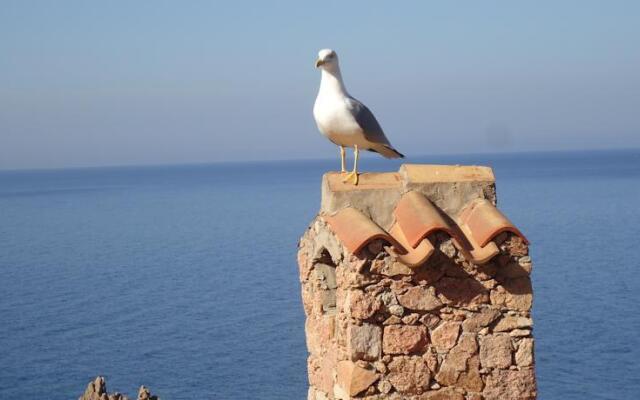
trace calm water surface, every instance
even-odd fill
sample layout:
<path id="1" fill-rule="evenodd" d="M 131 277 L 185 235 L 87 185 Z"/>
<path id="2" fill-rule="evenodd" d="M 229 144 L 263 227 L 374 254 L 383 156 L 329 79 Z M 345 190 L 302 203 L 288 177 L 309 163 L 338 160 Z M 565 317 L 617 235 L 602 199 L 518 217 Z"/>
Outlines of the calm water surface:
<path id="1" fill-rule="evenodd" d="M 164 399 L 306 399 L 304 324 L 295 259 L 297 240 L 319 207 L 319 185 L 322 172 L 335 167 L 337 160 L 328 161 L 192 166 L 0 172 L 0 399 L 77 398 L 94 375 L 106 375 L 109 389 L 132 394 L 143 383 Z M 635 399 L 640 389 L 640 273 L 637 241 L 640 224 L 640 151 L 439 157 L 409 160 L 413 162 L 488 164 L 495 168 L 500 206 L 533 242 L 537 373 L 541 399 Z M 367 158 L 361 165 L 373 170 L 394 169 L 400 164 Z"/>

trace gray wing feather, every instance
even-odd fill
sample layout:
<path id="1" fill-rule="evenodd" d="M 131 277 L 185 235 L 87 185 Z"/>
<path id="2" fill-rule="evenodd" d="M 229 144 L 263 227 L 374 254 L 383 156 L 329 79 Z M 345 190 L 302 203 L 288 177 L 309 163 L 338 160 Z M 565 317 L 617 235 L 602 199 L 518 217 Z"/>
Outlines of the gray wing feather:
<path id="1" fill-rule="evenodd" d="M 371 142 L 390 146 L 390 143 L 386 137 L 380 125 L 371 111 L 366 106 L 356 99 L 352 97 L 348 97 L 346 101 L 347 101 L 349 108 L 356 121 L 361 128 L 366 139 Z"/>

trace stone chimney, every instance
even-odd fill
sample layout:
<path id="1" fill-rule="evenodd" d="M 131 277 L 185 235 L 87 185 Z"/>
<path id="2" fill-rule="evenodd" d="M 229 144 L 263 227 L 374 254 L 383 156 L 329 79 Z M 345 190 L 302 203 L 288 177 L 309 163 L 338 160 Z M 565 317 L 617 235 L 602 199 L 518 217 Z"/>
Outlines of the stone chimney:
<path id="1" fill-rule="evenodd" d="M 396 173 L 362 173 L 358 186 L 342 183 L 340 173 L 328 173 L 323 177 L 321 210 L 300 240 L 298 258 L 303 304 L 306 317 L 305 329 L 308 352 L 309 400 L 340 399 L 490 400 L 536 399 L 531 315 L 532 291 L 529 275 L 532 267 L 527 239 L 496 207 L 495 179 L 491 168 L 474 166 L 404 165 Z"/>

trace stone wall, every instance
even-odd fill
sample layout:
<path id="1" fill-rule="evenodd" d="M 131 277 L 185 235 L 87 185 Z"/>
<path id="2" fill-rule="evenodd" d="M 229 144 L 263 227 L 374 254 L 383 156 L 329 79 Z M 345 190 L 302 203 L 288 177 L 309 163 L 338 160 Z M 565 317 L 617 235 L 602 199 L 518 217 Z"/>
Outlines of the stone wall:
<path id="1" fill-rule="evenodd" d="M 462 256 L 450 237 L 440 232 L 428 237 L 437 250 L 424 265 L 412 269 L 396 260 L 386 243 L 374 240 L 356 256 L 347 250 L 321 217 L 317 217 L 300 240 L 298 258 L 303 304 L 307 319 L 305 328 L 308 352 L 309 399 L 436 399 L 477 400 L 534 399 L 536 395 L 531 315 L 532 291 L 529 275 L 532 266 L 527 247 L 522 238 L 507 232 L 499 234 L 494 240 L 501 253 L 483 265 L 475 265 Z"/>

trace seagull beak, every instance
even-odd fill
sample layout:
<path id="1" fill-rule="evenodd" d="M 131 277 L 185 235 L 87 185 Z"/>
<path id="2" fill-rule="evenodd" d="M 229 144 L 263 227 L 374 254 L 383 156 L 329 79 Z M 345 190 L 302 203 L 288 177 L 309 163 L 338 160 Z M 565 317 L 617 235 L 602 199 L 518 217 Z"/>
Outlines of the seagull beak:
<path id="1" fill-rule="evenodd" d="M 315 63 L 315 67 L 317 68 L 324 64 L 324 60 L 320 59 L 317 59 Z"/>

